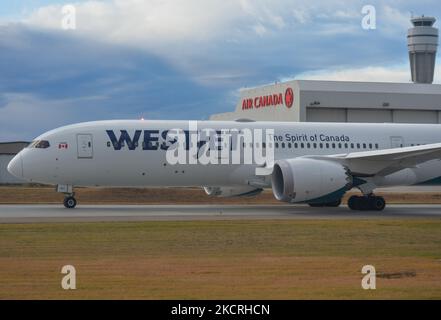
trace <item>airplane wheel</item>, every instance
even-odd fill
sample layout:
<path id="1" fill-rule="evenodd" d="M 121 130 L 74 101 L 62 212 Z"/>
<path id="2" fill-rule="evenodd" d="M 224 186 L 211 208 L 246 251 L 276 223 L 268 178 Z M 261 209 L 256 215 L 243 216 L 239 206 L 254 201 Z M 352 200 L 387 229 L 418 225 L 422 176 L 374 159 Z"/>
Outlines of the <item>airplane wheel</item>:
<path id="1" fill-rule="evenodd" d="M 351 196 L 348 201 L 348 207 L 352 210 L 358 210 L 365 211 L 370 210 L 381 211 L 385 209 L 386 203 L 383 197 L 373 196 Z"/>
<path id="2" fill-rule="evenodd" d="M 377 210 L 375 211 L 380 211 L 384 210 L 384 209 L 386 205 L 384 198 L 382 197 L 374 196 L 376 197 L 372 197 L 371 201 L 371 205 L 372 209 Z"/>
<path id="3" fill-rule="evenodd" d="M 71 196 L 64 198 L 64 206 L 69 209 L 72 209 L 76 207 L 77 202 L 75 198 Z"/>
<path id="4" fill-rule="evenodd" d="M 359 198 L 361 197 L 353 195 L 355 196 L 351 196 L 348 200 L 348 207 L 352 210 L 359 210 Z"/>

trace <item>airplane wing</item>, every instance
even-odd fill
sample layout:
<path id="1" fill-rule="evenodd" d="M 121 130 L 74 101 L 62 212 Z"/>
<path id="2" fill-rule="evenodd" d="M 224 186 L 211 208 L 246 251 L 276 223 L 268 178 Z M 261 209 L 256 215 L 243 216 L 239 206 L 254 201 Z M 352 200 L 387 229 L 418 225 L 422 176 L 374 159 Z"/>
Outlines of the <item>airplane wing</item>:
<path id="1" fill-rule="evenodd" d="M 311 158 L 336 161 L 348 167 L 355 176 L 370 176 L 377 175 L 384 176 L 403 169 L 414 167 L 419 164 L 432 160 L 439 159 L 441 158 L 441 143 L 436 143 L 417 146 L 378 150 L 370 151 L 356 152 L 345 154 L 341 154 L 326 156 L 312 156 Z"/>
<path id="2" fill-rule="evenodd" d="M 338 162 L 348 167 L 354 176 L 358 176 L 365 177 L 377 175 L 384 176 L 406 168 L 410 168 L 422 163 L 432 160 L 441 159 L 441 143 L 436 143 L 417 146 L 378 150 L 357 152 L 324 156 L 304 156 L 307 158 L 318 159 Z M 256 168 L 256 175 L 264 175 L 273 169 L 267 166 L 262 168 Z"/>

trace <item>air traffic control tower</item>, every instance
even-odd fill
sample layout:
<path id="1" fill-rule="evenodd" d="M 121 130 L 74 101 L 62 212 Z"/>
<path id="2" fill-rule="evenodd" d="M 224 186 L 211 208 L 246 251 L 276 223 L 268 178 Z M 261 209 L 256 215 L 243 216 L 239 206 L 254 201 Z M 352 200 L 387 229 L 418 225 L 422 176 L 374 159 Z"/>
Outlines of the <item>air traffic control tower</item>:
<path id="1" fill-rule="evenodd" d="M 425 17 L 424 15 L 419 17 L 415 17 L 410 20 L 414 27 L 409 29 L 407 37 L 408 41 L 408 48 L 411 71 L 411 75 L 413 83 L 426 83 L 430 84 L 433 83 L 435 63 L 438 41 L 438 29 L 433 27 L 436 20 L 434 17 Z"/>

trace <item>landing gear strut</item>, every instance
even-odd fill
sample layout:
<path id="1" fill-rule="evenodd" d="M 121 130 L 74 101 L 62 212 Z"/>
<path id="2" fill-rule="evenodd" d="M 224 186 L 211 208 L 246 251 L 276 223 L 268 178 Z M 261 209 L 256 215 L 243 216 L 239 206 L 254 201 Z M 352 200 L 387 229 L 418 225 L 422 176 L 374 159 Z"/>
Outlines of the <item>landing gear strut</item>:
<path id="1" fill-rule="evenodd" d="M 376 211 L 381 211 L 385 208 L 386 204 L 386 203 L 383 197 L 377 196 L 370 194 L 371 195 L 363 196 L 351 196 L 348 201 L 348 207 L 352 210 L 358 210 L 365 211 L 369 210 Z"/>

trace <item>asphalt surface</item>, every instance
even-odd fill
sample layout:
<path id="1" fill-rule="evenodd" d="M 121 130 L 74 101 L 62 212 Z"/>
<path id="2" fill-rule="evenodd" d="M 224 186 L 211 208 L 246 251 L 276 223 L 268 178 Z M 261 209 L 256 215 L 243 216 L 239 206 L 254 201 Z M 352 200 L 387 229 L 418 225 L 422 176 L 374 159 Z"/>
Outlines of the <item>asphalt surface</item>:
<path id="1" fill-rule="evenodd" d="M 113 221 L 171 221 L 194 220 L 205 220 L 276 219 L 375 219 L 382 218 L 389 219 L 418 218 L 441 219 L 441 205 L 388 205 L 384 211 L 380 212 L 367 211 L 363 212 L 349 210 L 345 205 L 338 208 L 313 208 L 301 205 L 270 205 L 266 206 L 252 205 L 245 205 L 241 206 L 235 205 L 80 205 L 73 209 L 66 209 L 61 205 L 0 205 L 0 223 L 64 222 Z"/>

